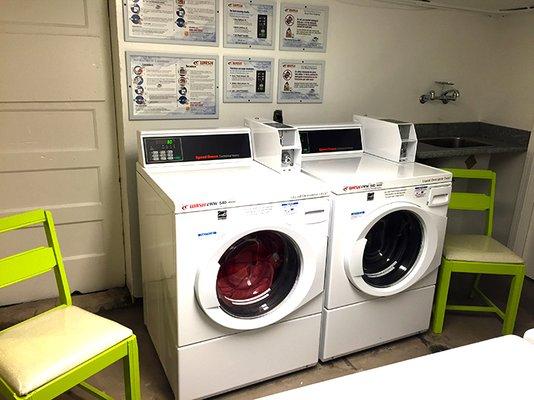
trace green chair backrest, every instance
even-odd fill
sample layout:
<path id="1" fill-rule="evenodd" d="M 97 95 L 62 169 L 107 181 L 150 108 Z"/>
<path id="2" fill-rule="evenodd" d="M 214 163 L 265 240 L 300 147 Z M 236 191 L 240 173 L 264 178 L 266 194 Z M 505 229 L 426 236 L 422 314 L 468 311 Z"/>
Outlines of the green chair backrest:
<path id="1" fill-rule="evenodd" d="M 50 212 L 41 209 L 0 218 L 0 234 L 6 232 L 15 230 L 37 224 L 43 224 L 45 230 L 48 246 L 42 246 L 0 259 L 0 288 L 46 273 L 53 269 L 55 274 L 56 282 L 58 287 L 60 302 L 64 305 L 71 305 L 72 303 L 70 292 L 52 216 Z"/>
<path id="2" fill-rule="evenodd" d="M 478 193 L 456 192 L 452 193 L 448 209 L 476 211 L 487 211 L 486 230 L 486 235 L 491 237 L 493 229 L 494 203 L 496 184 L 496 176 L 495 172 L 488 170 L 453 169 L 452 169 L 445 169 L 453 173 L 453 178 L 486 180 L 490 182 L 489 189 L 489 193 Z"/>

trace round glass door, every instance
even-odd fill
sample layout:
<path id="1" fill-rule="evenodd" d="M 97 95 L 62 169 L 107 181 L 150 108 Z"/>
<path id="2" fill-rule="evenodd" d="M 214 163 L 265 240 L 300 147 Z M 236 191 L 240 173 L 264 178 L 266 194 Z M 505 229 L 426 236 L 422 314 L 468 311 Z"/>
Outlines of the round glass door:
<path id="1" fill-rule="evenodd" d="M 365 246 L 363 257 L 363 280 L 371 286 L 379 288 L 389 287 L 399 282 L 410 272 L 417 260 L 422 247 L 423 231 L 421 222 L 414 212 L 404 210 L 399 210 L 386 215 L 376 222 L 366 235 L 367 242 Z"/>
<path id="2" fill-rule="evenodd" d="M 219 259 L 220 268 L 216 280 L 216 286 L 217 296 L 222 309 L 229 315 L 240 318 L 252 318 L 260 316 L 272 310 L 284 300 L 292 290 L 297 281 L 300 272 L 301 262 L 298 249 L 290 237 L 280 232 L 269 230 L 264 230 L 249 234 L 234 242 Z"/>

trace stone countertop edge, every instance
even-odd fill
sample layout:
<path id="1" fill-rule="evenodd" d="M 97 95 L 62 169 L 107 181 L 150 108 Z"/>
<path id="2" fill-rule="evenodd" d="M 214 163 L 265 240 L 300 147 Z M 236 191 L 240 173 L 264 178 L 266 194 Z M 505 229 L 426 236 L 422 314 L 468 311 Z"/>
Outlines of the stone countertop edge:
<path id="1" fill-rule="evenodd" d="M 450 148 L 435 146 L 419 142 L 416 157 L 418 159 L 461 157 L 480 154 L 515 153 L 526 152 L 530 136 L 530 132 L 524 130 L 495 125 L 482 122 L 463 122 L 461 123 L 439 123 L 415 124 L 415 127 L 418 139 L 441 137 L 456 137 L 479 138 L 492 145 L 488 146 L 457 148 Z"/>

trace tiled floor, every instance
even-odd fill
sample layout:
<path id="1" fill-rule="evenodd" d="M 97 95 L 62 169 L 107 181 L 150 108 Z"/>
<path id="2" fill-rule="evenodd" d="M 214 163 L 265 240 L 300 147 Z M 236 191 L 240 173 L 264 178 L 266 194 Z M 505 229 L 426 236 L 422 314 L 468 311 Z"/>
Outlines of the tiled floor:
<path id="1" fill-rule="evenodd" d="M 444 333 L 439 336 L 427 333 L 391 343 L 366 351 L 347 356 L 327 363 L 320 363 L 313 368 L 294 373 L 222 395 L 217 399 L 251 399 L 356 372 L 404 360 L 434 352 L 475 342 L 500 335 L 501 323 L 496 317 L 475 315 L 457 314 L 447 314 Z M 103 312 L 102 315 L 115 320 L 132 328 L 139 339 L 142 382 L 142 395 L 144 400 L 165 400 L 174 398 L 142 320 L 142 311 L 140 305 L 128 308 Z M 525 283 L 521 305 L 516 326 L 516 334 L 522 334 L 526 329 L 534 327 L 534 281 L 527 279 Z M 105 390 L 111 395 L 119 399 L 123 397 L 122 370 L 121 364 L 115 364 L 91 379 L 92 383 Z M 491 285 L 493 294 L 502 300 L 507 293 L 503 282 L 495 282 Z M 91 397 L 77 390 L 59 397 L 64 400 L 92 399 Z M 460 292 L 465 283 L 459 282 L 458 286 Z"/>

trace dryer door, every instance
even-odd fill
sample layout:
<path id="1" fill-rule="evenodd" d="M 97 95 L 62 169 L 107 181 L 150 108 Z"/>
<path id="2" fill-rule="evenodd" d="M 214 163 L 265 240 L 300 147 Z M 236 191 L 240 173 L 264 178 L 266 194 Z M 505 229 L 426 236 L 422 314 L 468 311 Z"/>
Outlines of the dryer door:
<path id="1" fill-rule="evenodd" d="M 310 291 L 317 272 L 317 255 L 312 246 L 300 235 L 286 228 L 268 226 L 243 232 L 229 239 L 216 253 L 209 264 L 199 269 L 195 290 L 197 299 L 204 312 L 213 320 L 223 326 L 234 329 L 243 330 L 255 329 L 275 323 L 300 307 L 303 301 Z"/>
<path id="2" fill-rule="evenodd" d="M 412 203 L 395 203 L 376 210 L 365 221 L 365 228 L 351 239 L 347 246 L 345 257 L 345 271 L 352 284 L 365 293 L 376 296 L 389 296 L 405 290 L 415 283 L 433 267 L 437 266 L 435 260 L 441 256 L 446 224 L 446 218 L 429 212 Z"/>

